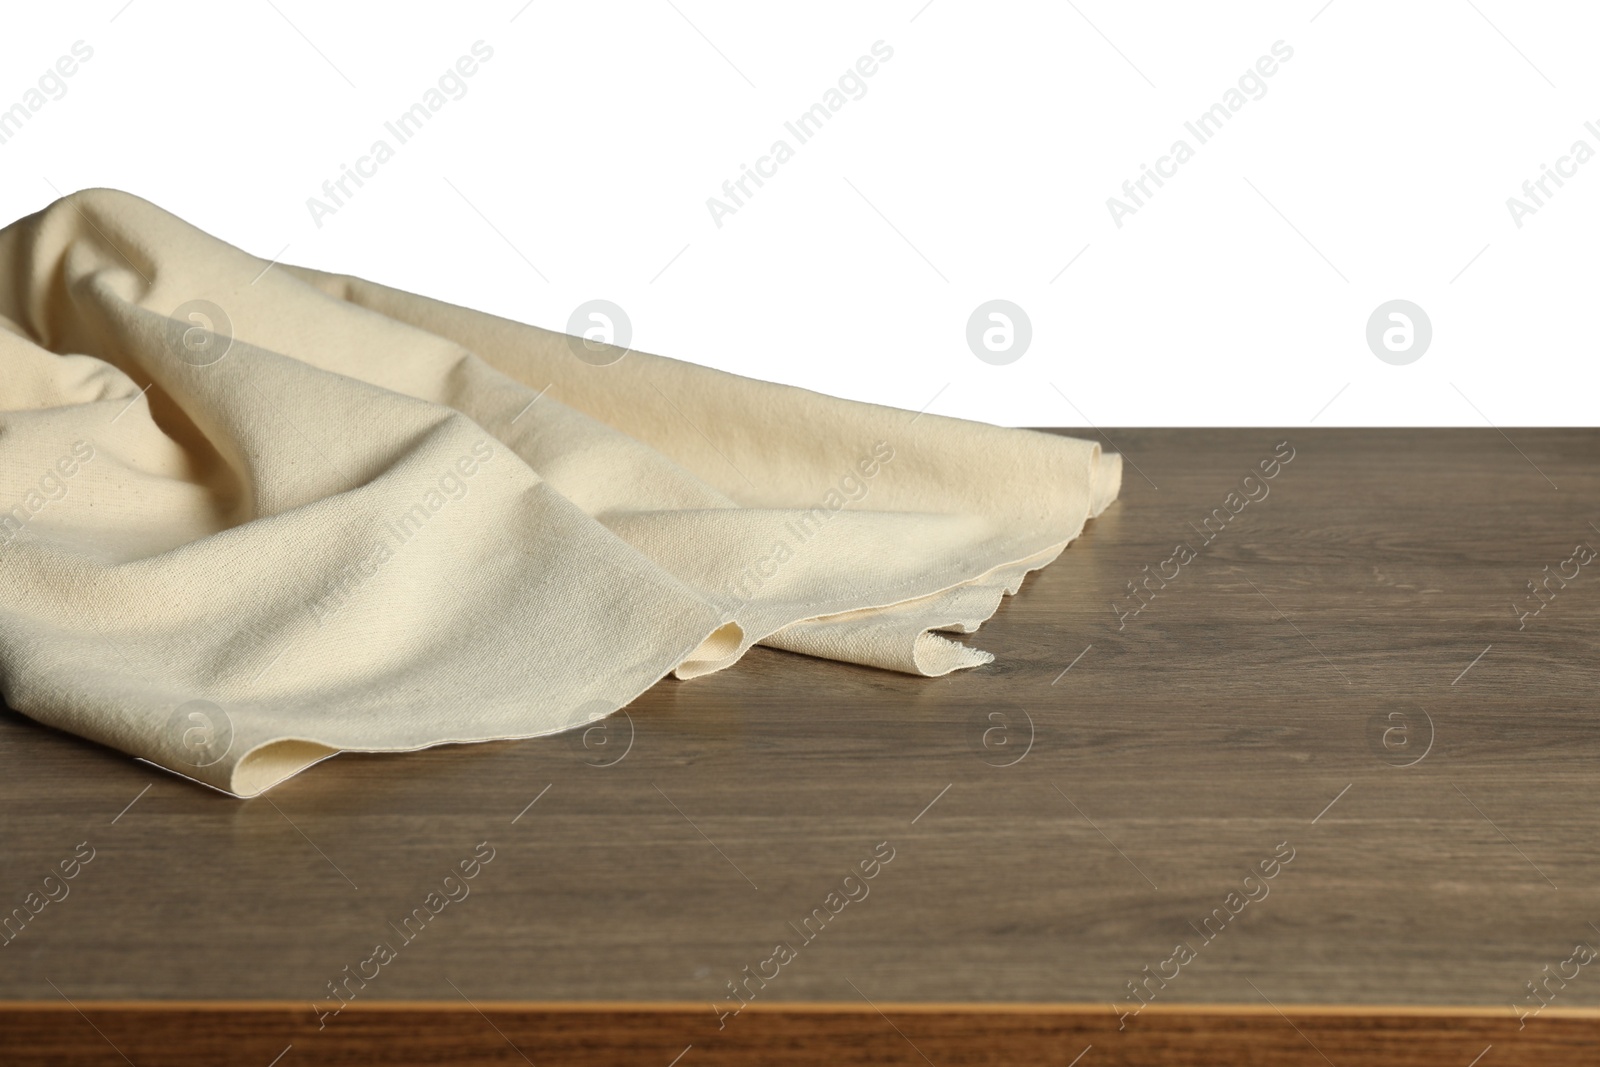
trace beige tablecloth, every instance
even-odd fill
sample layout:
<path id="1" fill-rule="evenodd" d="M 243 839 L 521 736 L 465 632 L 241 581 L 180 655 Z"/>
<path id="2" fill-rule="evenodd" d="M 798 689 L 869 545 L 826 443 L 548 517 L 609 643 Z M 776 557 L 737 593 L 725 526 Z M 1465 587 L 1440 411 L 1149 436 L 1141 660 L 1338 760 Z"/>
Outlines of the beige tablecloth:
<path id="1" fill-rule="evenodd" d="M 733 665 L 752 644 L 934 676 L 991 658 L 938 632 L 970 633 L 1117 496 L 1121 461 L 1096 443 L 851 402 L 637 352 L 622 352 L 350 277 L 267 263 L 129 194 L 98 189 L 72 195 L 0 232 L 0 684 L 12 709 L 238 795 L 254 795 L 338 750 L 385 751 L 553 733 L 613 712 L 670 672 L 685 679 Z M 919 371 L 908 353 L 861 355 Z"/>

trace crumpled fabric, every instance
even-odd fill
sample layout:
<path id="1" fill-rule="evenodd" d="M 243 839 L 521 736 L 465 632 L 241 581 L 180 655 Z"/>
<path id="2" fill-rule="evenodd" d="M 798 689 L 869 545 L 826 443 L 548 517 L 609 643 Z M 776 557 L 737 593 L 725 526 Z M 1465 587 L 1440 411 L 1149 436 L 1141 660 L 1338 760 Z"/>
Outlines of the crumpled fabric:
<path id="1" fill-rule="evenodd" d="M 611 714 L 669 673 L 685 680 L 734 665 L 752 644 L 932 677 L 992 658 L 943 634 L 973 632 L 1032 570 L 1048 565 L 1119 493 L 1121 458 L 1088 441 L 852 402 L 548 331 L 349 277 L 269 262 L 231 246 L 128 193 L 90 189 L 0 230 L 0 692 L 14 710 L 239 796 L 255 795 L 337 751 L 389 751 L 554 733 Z"/>

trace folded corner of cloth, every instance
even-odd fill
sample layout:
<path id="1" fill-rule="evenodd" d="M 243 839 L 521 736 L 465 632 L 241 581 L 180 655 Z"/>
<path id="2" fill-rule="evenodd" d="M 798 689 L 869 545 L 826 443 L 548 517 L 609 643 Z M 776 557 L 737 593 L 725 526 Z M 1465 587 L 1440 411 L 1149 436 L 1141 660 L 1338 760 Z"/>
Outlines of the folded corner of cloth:
<path id="1" fill-rule="evenodd" d="M 564 335 L 350 277 L 263 261 L 128 193 L 90 189 L 0 230 L 0 690 L 13 709 L 239 796 L 255 795 L 331 754 L 549 735 L 612 713 L 668 674 L 687 679 L 732 665 L 753 644 L 928 676 L 983 664 L 993 658 L 939 634 L 972 632 L 1030 572 L 1051 562 L 1119 493 L 1121 458 L 1089 441 L 853 402 Z"/>

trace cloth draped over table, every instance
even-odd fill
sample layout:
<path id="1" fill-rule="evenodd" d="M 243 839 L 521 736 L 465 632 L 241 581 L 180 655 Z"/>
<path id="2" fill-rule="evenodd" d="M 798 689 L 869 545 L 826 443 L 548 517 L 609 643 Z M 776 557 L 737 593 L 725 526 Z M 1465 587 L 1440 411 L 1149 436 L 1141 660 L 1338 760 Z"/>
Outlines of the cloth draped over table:
<path id="1" fill-rule="evenodd" d="M 0 230 L 0 689 L 12 709 L 238 795 L 254 795 L 336 751 L 388 751 L 553 733 L 610 714 L 671 672 L 682 680 L 731 666 L 753 644 L 929 676 L 989 662 L 990 656 L 939 634 L 971 632 L 1118 495 L 1121 459 L 1093 442 L 859 403 L 585 341 L 349 277 L 268 264 L 127 193 L 91 189 Z"/>

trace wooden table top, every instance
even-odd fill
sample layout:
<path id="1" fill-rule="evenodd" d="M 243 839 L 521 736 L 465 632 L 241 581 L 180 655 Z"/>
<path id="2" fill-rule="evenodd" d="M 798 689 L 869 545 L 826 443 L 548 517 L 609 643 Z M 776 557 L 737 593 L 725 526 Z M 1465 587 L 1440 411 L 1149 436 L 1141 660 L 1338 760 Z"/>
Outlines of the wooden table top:
<path id="1" fill-rule="evenodd" d="M 880 1062 L 988 1062 L 953 1035 L 963 1012 L 1079 1020 L 1051 1032 L 1047 1061 L 1136 1062 L 1134 1041 L 1211 1018 L 1270 1036 L 1276 1062 L 1366 1062 L 1337 1019 L 1422 1019 L 1463 1063 L 1492 1043 L 1483 1065 L 1561 1060 L 1600 1018 L 1600 778 L 1600 628 L 1600 430 L 1134 430 L 1106 431 L 1126 461 L 1122 498 L 970 640 L 998 662 L 941 679 L 916 678 L 756 648 L 735 668 L 690 683 L 662 682 L 602 728 L 545 739 L 333 759 L 255 800 L 236 801 L 7 712 L 0 717 L 0 909 L 19 907 L 62 862 L 93 855 L 0 952 L 0 1036 L 42 1064 L 83 1040 L 108 1062 L 169 1062 L 147 1018 L 241 1003 L 282 1023 L 250 1031 L 267 1057 L 288 1042 L 301 1063 L 407 1006 L 472 1029 L 482 1062 L 537 1062 L 552 1020 L 607 1010 L 612 1037 L 654 1007 L 681 1020 L 639 1062 L 667 1064 L 687 1033 L 683 1067 L 719 1061 L 718 1041 L 808 1017 L 843 1018 L 882 1045 Z M 1243 481 L 1285 443 L 1294 455 L 1270 481 Z M 342 1015 L 328 986 L 358 971 Z"/>

